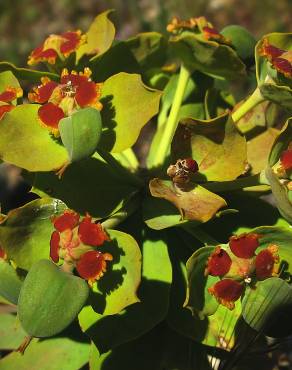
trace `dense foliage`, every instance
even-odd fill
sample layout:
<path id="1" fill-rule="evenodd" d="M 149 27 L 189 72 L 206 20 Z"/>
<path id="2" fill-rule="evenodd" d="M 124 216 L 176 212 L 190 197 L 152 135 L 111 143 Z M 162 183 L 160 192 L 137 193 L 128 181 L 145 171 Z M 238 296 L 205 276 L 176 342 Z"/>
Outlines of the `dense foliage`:
<path id="1" fill-rule="evenodd" d="M 25 354 L 10 352 L 0 360 L 0 369 L 25 369 L 37 363 L 40 369 L 79 369 L 89 363 L 90 369 L 165 370 L 209 369 L 218 367 L 217 358 L 221 359 L 220 369 L 233 369 L 249 347 L 259 338 L 288 336 L 292 331 L 287 322 L 292 310 L 291 266 L 292 222 L 292 121 L 288 119 L 292 109 L 292 34 L 270 33 L 257 42 L 247 30 L 238 26 L 228 26 L 219 32 L 203 17 L 181 20 L 175 17 L 168 26 L 169 38 L 155 32 L 142 33 L 123 41 L 115 39 L 115 29 L 108 11 L 98 15 L 85 33 L 80 30 L 51 35 L 28 56 L 28 68 L 20 68 L 6 61 L 0 62 L 0 159 L 23 169 L 23 174 L 36 199 L 0 216 L 0 294 L 2 302 L 17 305 L 17 317 L 10 314 L 0 315 L 3 334 L 0 339 L 0 349 L 17 350 Z M 132 148 L 146 123 L 155 129 L 144 168 L 139 162 Z M 245 100 L 237 101 L 244 86 L 253 91 Z M 265 200 L 269 194 L 273 195 L 277 208 Z"/>

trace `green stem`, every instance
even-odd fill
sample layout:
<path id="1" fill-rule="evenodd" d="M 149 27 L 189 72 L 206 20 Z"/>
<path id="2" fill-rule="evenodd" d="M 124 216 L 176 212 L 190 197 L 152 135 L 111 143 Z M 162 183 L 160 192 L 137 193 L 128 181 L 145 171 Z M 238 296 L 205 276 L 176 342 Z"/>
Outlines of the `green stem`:
<path id="1" fill-rule="evenodd" d="M 247 187 L 250 187 L 262 185 L 269 185 L 269 184 L 265 178 L 264 173 L 261 173 L 256 175 L 239 178 L 235 180 L 231 181 L 217 182 L 209 182 L 203 185 L 205 186 L 203 187 L 211 191 L 220 192 L 229 191 L 240 190 Z"/>
<path id="2" fill-rule="evenodd" d="M 189 70 L 183 65 L 181 65 L 179 77 L 177 86 L 172 106 L 166 123 L 164 127 L 164 131 L 161 140 L 160 145 L 157 151 L 155 158 L 153 162 L 153 166 L 157 167 L 163 164 L 168 154 L 173 137 L 178 124 L 178 118 L 179 112 L 183 99 L 186 88 L 190 75 Z"/>
<path id="3" fill-rule="evenodd" d="M 136 169 L 139 167 L 139 163 L 137 158 L 132 148 L 129 148 L 125 150 L 120 154 L 127 160 L 131 167 L 131 168 Z"/>
<path id="4" fill-rule="evenodd" d="M 141 179 L 137 176 L 124 167 L 108 152 L 98 149 L 97 152 L 112 168 L 116 170 L 117 174 L 118 173 L 125 178 L 133 185 L 140 188 L 144 186 L 144 183 L 142 179 Z"/>
<path id="5" fill-rule="evenodd" d="M 257 105 L 265 100 L 261 93 L 259 88 L 257 87 L 253 93 L 254 94 L 250 95 L 248 99 L 232 114 L 232 118 L 235 123 L 239 121 L 244 115 Z"/>
<path id="6" fill-rule="evenodd" d="M 219 245 L 217 244 L 221 244 L 211 236 L 201 229 L 199 227 L 193 226 L 190 224 L 183 224 L 179 227 L 181 227 L 193 236 L 198 240 L 204 244 L 214 246 Z"/>

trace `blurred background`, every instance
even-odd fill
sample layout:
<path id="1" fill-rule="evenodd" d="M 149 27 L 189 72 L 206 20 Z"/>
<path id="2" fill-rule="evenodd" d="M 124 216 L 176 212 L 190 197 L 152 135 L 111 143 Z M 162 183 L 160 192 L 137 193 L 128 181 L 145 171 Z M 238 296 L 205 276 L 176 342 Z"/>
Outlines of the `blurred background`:
<path id="1" fill-rule="evenodd" d="M 31 50 L 40 44 L 45 37 L 52 33 L 59 33 L 69 30 L 81 29 L 85 32 L 96 14 L 104 10 L 112 8 L 116 9 L 115 22 L 117 29 L 117 37 L 122 39 L 130 36 L 138 32 L 154 30 L 164 32 L 169 19 L 175 15 L 185 19 L 194 16 L 205 15 L 219 30 L 228 24 L 239 24 L 246 27 L 257 37 L 263 34 L 276 31 L 287 32 L 292 32 L 292 0 L 57 0 L 0 0 L 0 60 L 6 60 L 22 66 L 26 64 L 27 57 Z"/>

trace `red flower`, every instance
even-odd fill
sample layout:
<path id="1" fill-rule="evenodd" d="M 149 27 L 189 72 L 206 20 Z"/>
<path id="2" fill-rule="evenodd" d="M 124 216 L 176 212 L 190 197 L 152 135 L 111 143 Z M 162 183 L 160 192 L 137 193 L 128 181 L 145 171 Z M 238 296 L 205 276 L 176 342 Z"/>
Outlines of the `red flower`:
<path id="1" fill-rule="evenodd" d="M 103 230 L 101 225 L 100 224 L 96 224 L 91 222 L 91 217 L 88 216 L 87 215 L 79 225 L 78 232 L 80 239 L 82 243 L 93 246 L 99 246 L 109 239 L 107 235 Z"/>
<path id="2" fill-rule="evenodd" d="M 78 75 L 74 70 L 70 74 L 67 69 L 64 69 L 61 75 L 60 83 L 53 81 L 46 77 L 41 79 L 42 84 L 36 87 L 28 94 L 29 101 L 44 104 L 39 110 L 38 113 L 41 123 L 57 136 L 59 135 L 58 127 L 59 121 L 63 118 L 70 115 L 80 108 L 91 107 L 101 110 L 102 109 L 102 105 L 99 100 L 101 95 L 101 84 L 91 81 L 90 77 L 91 73 L 90 69 L 85 68 L 83 74 L 81 71 Z"/>
<path id="3" fill-rule="evenodd" d="M 232 261 L 227 252 L 224 250 L 219 246 L 217 246 L 214 251 L 208 259 L 207 266 L 205 272 L 206 275 L 211 274 L 209 275 L 216 276 L 223 276 L 228 273 L 232 263 Z"/>
<path id="4" fill-rule="evenodd" d="M 259 240 L 260 236 L 257 234 L 252 233 L 248 234 L 245 234 L 245 233 L 238 236 L 234 236 L 230 237 L 229 241 L 229 245 L 231 250 L 236 257 L 248 259 L 253 257 L 255 253 L 255 251 L 259 245 Z"/>
<path id="5" fill-rule="evenodd" d="M 288 149 L 285 151 L 283 151 L 280 157 L 281 164 L 284 169 L 284 170 L 288 170 L 292 169 L 292 149 Z"/>
<path id="6" fill-rule="evenodd" d="M 262 280 L 263 280 L 272 276 L 275 272 L 275 264 L 279 263 L 278 247 L 275 245 L 270 245 L 269 247 L 259 252 L 259 253 L 256 257 L 255 263 L 257 279 Z"/>
<path id="7" fill-rule="evenodd" d="M 223 305 L 232 310 L 235 306 L 234 302 L 240 298 L 242 294 L 244 289 L 243 285 L 236 281 L 231 279 L 223 279 L 215 284 L 215 285 L 209 288 L 208 289 L 209 293 L 215 297 L 219 303 Z"/>
<path id="8" fill-rule="evenodd" d="M 100 224 L 94 223 L 89 215 L 85 216 L 80 222 L 80 215 L 72 210 L 65 210 L 63 214 L 52 219 L 55 230 L 51 235 L 50 246 L 50 257 L 56 264 L 60 258 L 75 265 L 80 276 L 88 280 L 91 285 L 102 276 L 106 270 L 106 261 L 112 260 L 112 256 L 108 253 L 102 253 L 94 248 L 102 246 L 106 240 L 110 239 Z"/>
<path id="9" fill-rule="evenodd" d="M 286 78 L 291 78 L 292 76 L 291 53 L 276 47 L 270 44 L 268 40 L 264 39 L 261 47 L 259 52 L 260 54 L 268 59 L 272 65 L 272 67 L 276 69 L 279 73 L 283 74 Z"/>
<path id="10" fill-rule="evenodd" d="M 267 57 L 267 58 L 270 62 L 276 58 L 282 55 L 285 51 L 274 46 L 270 44 L 268 40 L 265 38 L 263 41 L 262 45 L 259 52 L 260 52 L 260 55 Z"/>
<path id="11" fill-rule="evenodd" d="M 107 253 L 102 254 L 100 251 L 92 250 L 83 254 L 77 263 L 76 268 L 79 275 L 84 279 L 88 280 L 89 285 L 92 285 L 95 281 L 100 279 L 103 276 L 107 266 L 106 261 L 111 261 L 113 258 L 111 254 Z"/>
<path id="12" fill-rule="evenodd" d="M 5 90 L 0 93 L 0 119 L 2 118 L 5 113 L 10 111 L 15 107 L 11 102 L 24 94 L 20 87 L 13 87 L 7 86 Z"/>
<path id="13" fill-rule="evenodd" d="M 59 260 L 60 239 L 60 233 L 59 235 L 58 231 L 54 231 L 51 236 L 50 245 L 50 256 L 53 261 L 53 262 L 57 263 Z"/>
<path id="14" fill-rule="evenodd" d="M 85 36 L 81 34 L 80 30 L 73 32 L 71 31 L 63 33 L 59 35 L 52 34 L 38 47 L 33 50 L 30 55 L 28 59 L 28 65 L 34 65 L 40 62 L 46 62 L 50 64 L 55 64 L 56 60 L 58 57 L 62 60 L 67 57 L 74 52 L 83 44 L 85 40 Z"/>

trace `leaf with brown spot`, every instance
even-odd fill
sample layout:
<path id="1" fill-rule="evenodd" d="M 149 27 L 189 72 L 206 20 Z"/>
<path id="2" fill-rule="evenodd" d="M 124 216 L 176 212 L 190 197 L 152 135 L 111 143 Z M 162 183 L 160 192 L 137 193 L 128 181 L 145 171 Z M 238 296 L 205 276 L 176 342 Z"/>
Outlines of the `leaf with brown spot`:
<path id="1" fill-rule="evenodd" d="M 179 210 L 183 219 L 186 219 L 201 222 L 206 222 L 216 215 L 218 210 L 227 205 L 224 199 L 200 186 L 195 184 L 188 184 L 185 190 L 175 187 L 171 181 L 156 178 L 151 180 L 149 184 L 150 192 L 153 197 L 162 198 L 167 200 L 174 204 Z"/>
<path id="2" fill-rule="evenodd" d="M 232 120 L 231 116 L 226 113 L 211 120 L 186 119 L 181 121 L 176 131 L 172 145 L 172 155 L 174 159 L 185 158 L 191 157 L 196 160 L 199 166 L 199 173 L 195 176 L 201 180 L 218 181 L 226 181 L 233 180 L 243 173 L 245 169 L 247 156 L 246 149 L 246 141 L 244 137 L 238 130 Z"/>

